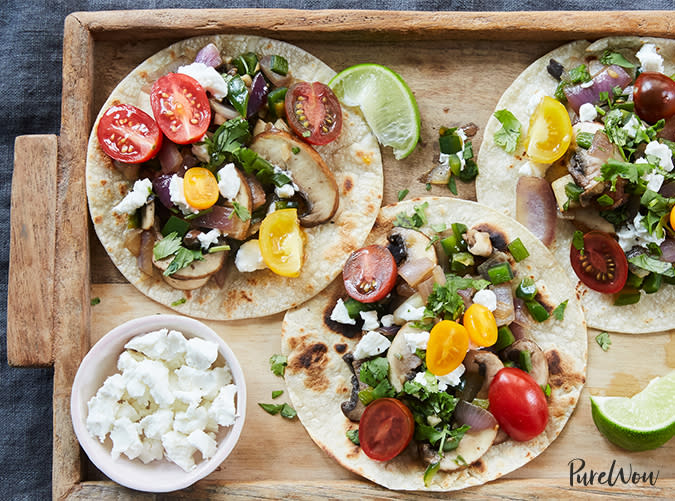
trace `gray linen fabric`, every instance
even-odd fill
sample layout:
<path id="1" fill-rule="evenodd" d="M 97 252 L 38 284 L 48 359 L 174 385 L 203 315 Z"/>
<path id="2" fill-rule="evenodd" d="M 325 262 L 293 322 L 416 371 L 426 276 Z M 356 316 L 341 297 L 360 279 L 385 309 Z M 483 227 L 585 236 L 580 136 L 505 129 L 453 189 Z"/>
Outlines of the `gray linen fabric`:
<path id="1" fill-rule="evenodd" d="M 142 1 L 78 0 L 55 1 L 37 0 L 31 1 L 5 0 L 0 8 L 0 66 L 2 73 L 0 80 L 0 219 L 5 222 L 0 228 L 0 359 L 0 499 L 48 499 L 51 495 L 52 412 L 51 407 L 52 370 L 13 369 L 6 364 L 6 307 L 9 247 L 9 217 L 14 137 L 25 134 L 58 133 L 60 124 L 61 60 L 63 20 L 72 11 L 151 8 L 215 8 L 230 7 L 331 9 L 352 8 L 415 10 L 497 11 L 528 10 L 586 10 L 673 9 L 673 0 L 570 0 L 566 1 L 542 0 L 468 0 L 446 1 L 375 0 L 369 3 L 340 0 L 270 0 L 254 1 L 232 0 L 207 0 L 192 2 L 173 0 Z"/>

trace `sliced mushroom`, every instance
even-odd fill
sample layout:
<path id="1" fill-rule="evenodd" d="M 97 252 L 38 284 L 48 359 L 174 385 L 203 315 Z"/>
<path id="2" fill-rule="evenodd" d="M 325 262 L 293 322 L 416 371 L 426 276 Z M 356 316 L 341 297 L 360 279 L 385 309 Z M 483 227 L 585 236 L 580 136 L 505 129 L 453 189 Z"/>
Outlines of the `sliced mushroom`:
<path id="1" fill-rule="evenodd" d="M 488 232 L 478 231 L 472 228 L 468 230 L 466 234 L 462 235 L 467 243 L 469 252 L 474 255 L 486 257 L 490 256 L 492 253 L 492 244 L 490 240 L 490 235 Z"/>
<path id="2" fill-rule="evenodd" d="M 410 323 L 406 323 L 398 332 L 392 341 L 387 353 L 387 358 L 389 365 L 389 381 L 397 392 L 402 391 L 404 382 L 409 379 L 408 375 L 415 369 L 421 365 L 422 361 L 416 354 L 411 351 L 405 338 L 405 334 L 417 334 L 425 332 L 412 327 Z"/>
<path id="3" fill-rule="evenodd" d="M 541 349 L 533 340 L 524 338 L 516 341 L 509 347 L 505 349 L 504 356 L 513 361 L 518 362 L 520 358 L 520 352 L 527 351 L 530 355 L 531 366 L 530 375 L 540 386 L 545 387 L 548 381 L 548 366 L 545 355 Z"/>
<path id="4" fill-rule="evenodd" d="M 468 430 L 464 436 L 456 449 L 445 452 L 443 458 L 428 444 L 423 444 L 420 448 L 420 453 L 424 461 L 429 464 L 441 461 L 439 469 L 443 471 L 456 471 L 471 465 L 477 461 L 490 447 L 496 438 L 499 427 L 496 425 L 493 427 L 477 431 Z"/>
<path id="5" fill-rule="evenodd" d="M 206 253 L 203 260 L 197 260 L 172 274 L 171 277 L 176 280 L 193 280 L 207 278 L 218 271 L 223 265 L 227 252 L 223 252 Z M 165 272 L 171 262 L 175 256 L 169 256 L 165 258 L 158 260 L 153 256 L 153 263 L 160 271 Z"/>
<path id="6" fill-rule="evenodd" d="M 573 224 L 584 232 L 592 231 L 593 230 L 600 231 L 611 234 L 615 234 L 615 229 L 614 225 L 601 216 L 594 210 L 572 209 L 568 213 L 574 216 Z"/>
<path id="7" fill-rule="evenodd" d="M 291 173 L 292 179 L 307 202 L 308 210 L 303 214 L 298 215 L 302 226 L 311 227 L 330 220 L 338 209 L 339 195 L 338 186 L 333 175 L 319 154 L 310 146 L 305 143 L 295 139 L 289 133 L 273 130 L 262 133 L 255 137 L 250 148 L 272 164 Z"/>
<path id="8" fill-rule="evenodd" d="M 413 229 L 399 227 L 395 227 L 389 235 L 390 243 L 394 235 L 399 235 L 402 239 L 405 250 L 406 257 L 405 262 L 426 258 L 431 261 L 434 265 L 438 264 L 438 261 L 435 249 L 431 244 L 431 239 L 421 232 Z"/>
<path id="9" fill-rule="evenodd" d="M 352 353 L 348 353 L 343 356 L 343 360 L 347 363 L 352 373 L 351 381 L 352 389 L 349 400 L 342 402 L 341 409 L 344 415 L 353 422 L 359 422 L 362 415 L 365 409 L 365 405 L 361 401 L 358 396 L 360 391 L 366 388 L 367 386 L 359 380 L 358 371 L 361 362 L 355 361 Z"/>
<path id="10" fill-rule="evenodd" d="M 151 229 L 154 223 L 155 217 L 155 203 L 153 199 L 144 206 L 142 210 L 141 227 L 143 230 L 147 230 Z"/>
<path id="11" fill-rule="evenodd" d="M 259 180 L 255 176 L 251 175 L 245 175 L 246 182 L 248 185 L 251 194 L 252 210 L 254 211 L 264 205 L 266 201 L 266 195 L 263 187 Z"/>
<path id="12" fill-rule="evenodd" d="M 167 276 L 162 275 L 163 280 L 173 288 L 180 290 L 193 290 L 203 286 L 207 283 L 211 276 L 208 276 L 203 278 L 187 280 L 177 279 Z"/>
<path id="13" fill-rule="evenodd" d="M 467 373 L 476 373 L 483 376 L 483 382 L 481 387 L 474 398 L 486 399 L 488 395 L 489 386 L 497 372 L 504 367 L 498 356 L 491 352 L 483 350 L 470 350 L 465 357 L 463 363 Z"/>

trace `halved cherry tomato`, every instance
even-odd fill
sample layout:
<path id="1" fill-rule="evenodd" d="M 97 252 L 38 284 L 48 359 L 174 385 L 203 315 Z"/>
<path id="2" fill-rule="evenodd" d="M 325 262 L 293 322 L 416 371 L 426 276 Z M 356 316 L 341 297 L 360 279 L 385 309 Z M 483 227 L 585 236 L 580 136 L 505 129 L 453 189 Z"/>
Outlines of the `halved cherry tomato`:
<path id="1" fill-rule="evenodd" d="M 205 168 L 201 167 L 194 167 L 187 170 L 184 175 L 184 182 L 183 187 L 185 198 L 189 205 L 197 209 L 203 210 L 212 207 L 217 201 L 219 197 L 219 187 L 216 178 L 212 172 Z"/>
<path id="2" fill-rule="evenodd" d="M 465 327 L 456 322 L 448 320 L 442 320 L 431 329 L 426 354 L 426 362 L 428 370 L 433 374 L 437 376 L 442 376 L 448 374 L 457 368 L 461 363 L 465 357 L 469 347 L 469 336 Z"/>
<path id="3" fill-rule="evenodd" d="M 346 290 L 349 296 L 363 303 L 370 303 L 378 301 L 390 293 L 396 283 L 397 275 L 397 267 L 394 257 L 387 248 L 379 245 L 369 245 L 352 253 L 345 264 L 343 271 L 343 279 Z"/>
<path id="4" fill-rule="evenodd" d="M 530 120 L 526 143 L 527 156 L 536 162 L 545 163 L 551 163 L 560 158 L 567 151 L 573 135 L 570 117 L 564 105 L 550 96 L 544 96 L 535 110 Z"/>
<path id="5" fill-rule="evenodd" d="M 474 303 L 466 310 L 463 319 L 463 324 L 472 342 L 476 345 L 484 347 L 492 346 L 497 341 L 498 331 L 495 318 L 491 311 L 482 304 Z"/>
<path id="6" fill-rule="evenodd" d="M 288 277 L 295 277 L 299 276 L 303 262 L 304 242 L 297 215 L 297 208 L 277 210 L 269 214 L 262 221 L 259 231 L 259 245 L 262 257 L 267 266 L 276 274 Z"/>
<path id="7" fill-rule="evenodd" d="M 675 114 L 675 81 L 663 74 L 656 72 L 644 72 L 639 75 L 634 84 L 633 91 L 635 110 L 639 117 L 649 123 L 654 123 L 663 118 L 667 118 Z"/>
<path id="8" fill-rule="evenodd" d="M 585 234 L 583 238 L 584 246 L 583 253 L 572 244 L 570 250 L 570 258 L 573 269 L 581 281 L 590 288 L 602 293 L 615 293 L 621 290 L 626 282 L 628 274 L 628 265 L 626 257 L 620 245 L 608 234 L 596 230 Z"/>
<path id="9" fill-rule="evenodd" d="M 188 144 L 196 141 L 202 137 L 210 124 L 211 110 L 206 92 L 196 79 L 184 74 L 170 73 L 156 80 L 152 88 L 150 98 L 154 116 L 162 132 L 173 142 L 179 144 Z"/>
<path id="10" fill-rule="evenodd" d="M 542 389 L 530 375 L 521 369 L 505 367 L 499 370 L 491 382 L 488 393 L 489 405 L 490 412 L 494 415 L 502 429 L 512 438 L 517 441 L 526 441 L 540 434 L 546 427 L 549 413 L 546 398 Z"/>
<path id="11" fill-rule="evenodd" d="M 671 228 L 675 231 L 675 205 L 671 210 L 669 219 L 670 221 Z"/>
<path id="12" fill-rule="evenodd" d="M 394 398 L 380 398 L 369 404 L 364 411 L 359 423 L 359 439 L 362 449 L 366 455 L 372 459 L 380 461 L 387 461 L 395 457 L 405 449 L 413 437 L 415 425 L 414 418 L 409 408 L 402 402 Z"/>
<path id="13" fill-rule="evenodd" d="M 287 119 L 290 126 L 296 134 L 310 144 L 322 145 L 331 142 L 339 135 L 342 125 L 342 113 L 338 99 L 329 87 L 319 82 L 297 82 L 288 89 L 285 98 L 285 106 Z"/>
<path id="14" fill-rule="evenodd" d="M 115 160 L 126 163 L 142 163 L 154 157 L 160 150 L 163 136 L 157 124 L 152 117 L 135 106 L 125 104 L 113 105 L 106 110 L 98 124 L 97 133 L 98 140 L 104 152 Z"/>

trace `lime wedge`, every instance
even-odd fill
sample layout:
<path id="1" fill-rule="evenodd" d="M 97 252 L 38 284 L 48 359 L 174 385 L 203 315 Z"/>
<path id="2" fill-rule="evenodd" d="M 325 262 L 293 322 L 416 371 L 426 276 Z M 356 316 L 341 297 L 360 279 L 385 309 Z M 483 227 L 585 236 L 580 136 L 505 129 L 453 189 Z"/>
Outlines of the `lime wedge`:
<path id="1" fill-rule="evenodd" d="M 328 84 L 339 99 L 347 106 L 359 106 L 368 124 L 382 146 L 391 146 L 396 159 L 406 158 L 414 149 L 420 137 L 420 116 L 416 101 L 409 87 L 399 75 L 387 67 L 376 64 L 359 64 L 340 71 Z"/>
<path id="2" fill-rule="evenodd" d="M 640 451 L 654 449 L 664 444 L 675 435 L 675 371 L 671 371 L 668 375 L 654 379 L 640 392 L 630 398 L 624 397 L 613 397 L 591 396 L 592 416 L 597 427 L 606 437 L 609 441 L 625 449 L 632 451 Z"/>

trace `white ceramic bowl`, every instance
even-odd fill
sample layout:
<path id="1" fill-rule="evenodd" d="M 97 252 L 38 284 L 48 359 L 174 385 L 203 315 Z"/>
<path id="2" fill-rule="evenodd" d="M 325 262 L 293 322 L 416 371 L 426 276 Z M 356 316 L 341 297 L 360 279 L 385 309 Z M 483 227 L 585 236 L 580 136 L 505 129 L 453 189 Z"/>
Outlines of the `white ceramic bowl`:
<path id="1" fill-rule="evenodd" d="M 229 455 L 237 442 L 244 424 L 246 404 L 246 389 L 243 372 L 234 354 L 225 342 L 214 331 L 198 320 L 174 315 L 153 315 L 129 321 L 113 329 L 97 342 L 83 359 L 74 380 L 71 398 L 71 416 L 75 432 L 80 444 L 92 462 L 108 477 L 119 484 L 137 490 L 151 492 L 169 492 L 187 487 L 213 472 Z M 166 459 L 156 460 L 146 464 L 139 460 L 130 460 L 122 454 L 118 459 L 112 459 L 110 437 L 103 443 L 89 433 L 86 426 L 87 403 L 103 384 L 106 378 L 118 372 L 116 367 L 117 361 L 127 342 L 135 336 L 161 329 L 166 328 L 181 331 L 186 338 L 199 337 L 218 344 L 219 356 L 216 363 L 224 361 L 231 371 L 234 383 L 237 387 L 236 402 L 237 417 L 233 426 L 227 427 L 221 426 L 217 435 L 218 449 L 211 459 L 199 462 L 193 470 L 188 472 Z"/>

